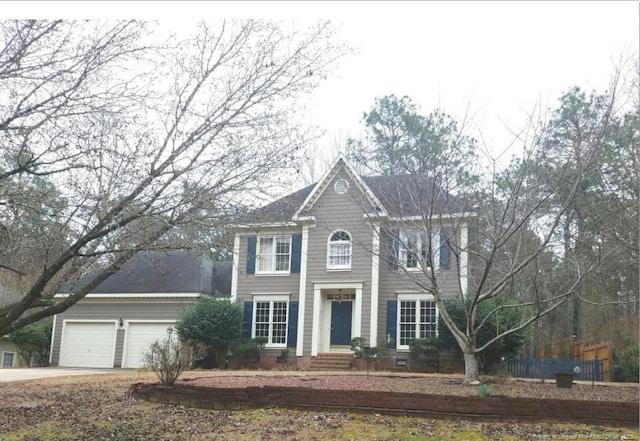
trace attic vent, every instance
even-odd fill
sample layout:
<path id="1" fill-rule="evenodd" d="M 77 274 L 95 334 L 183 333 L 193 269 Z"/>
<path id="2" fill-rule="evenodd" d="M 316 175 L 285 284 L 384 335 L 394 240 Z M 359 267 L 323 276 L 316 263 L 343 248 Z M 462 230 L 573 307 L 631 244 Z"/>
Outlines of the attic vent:
<path id="1" fill-rule="evenodd" d="M 334 187 L 335 192 L 342 195 L 343 194 L 347 193 L 349 188 L 349 182 L 344 179 L 340 179 L 335 182 Z"/>

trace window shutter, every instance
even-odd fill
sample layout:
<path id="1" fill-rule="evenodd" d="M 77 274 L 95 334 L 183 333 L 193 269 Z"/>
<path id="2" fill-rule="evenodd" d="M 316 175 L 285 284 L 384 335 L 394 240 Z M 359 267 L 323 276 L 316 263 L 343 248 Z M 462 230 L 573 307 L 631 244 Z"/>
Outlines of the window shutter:
<path id="1" fill-rule="evenodd" d="M 391 343 L 393 348 L 397 348 L 396 336 L 397 336 L 397 300 L 388 300 L 387 303 L 387 327 L 386 334 L 387 342 Z"/>
<path id="2" fill-rule="evenodd" d="M 440 236 L 440 248 L 439 253 L 440 251 L 440 269 L 450 269 L 450 261 L 451 251 L 449 243 L 447 239 L 451 231 L 447 229 L 441 231 Z"/>
<path id="3" fill-rule="evenodd" d="M 289 304 L 288 330 L 287 333 L 287 347 L 296 347 L 297 341 L 298 310 L 298 301 L 290 301 Z"/>
<path id="4" fill-rule="evenodd" d="M 247 239 L 247 263 L 246 274 L 255 274 L 256 258 L 256 250 L 257 236 L 249 236 Z"/>
<path id="5" fill-rule="evenodd" d="M 398 270 L 399 250 L 400 243 L 399 236 L 399 229 L 394 229 L 389 232 L 390 247 L 389 264 L 390 269 L 394 270 Z"/>
<path id="6" fill-rule="evenodd" d="M 244 304 L 243 322 L 242 333 L 242 337 L 251 338 L 252 324 L 253 306 L 253 302 L 247 300 Z"/>
<path id="7" fill-rule="evenodd" d="M 302 234 L 296 234 L 292 236 L 291 249 L 291 273 L 300 273 L 301 257 L 301 244 Z"/>
<path id="8" fill-rule="evenodd" d="M 430 251 L 430 247 L 433 247 L 433 243 L 429 243 L 429 235 L 424 231 L 420 232 L 421 248 L 421 256 L 426 267 L 432 267 L 432 261 L 431 257 L 432 255 Z"/>

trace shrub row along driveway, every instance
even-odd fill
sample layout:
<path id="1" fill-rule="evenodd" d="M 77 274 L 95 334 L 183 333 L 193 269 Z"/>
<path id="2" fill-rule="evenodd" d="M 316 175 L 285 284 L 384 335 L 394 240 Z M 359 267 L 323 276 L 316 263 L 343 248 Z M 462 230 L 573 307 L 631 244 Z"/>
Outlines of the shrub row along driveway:
<path id="1" fill-rule="evenodd" d="M 179 406 L 161 405 L 136 400 L 127 393 L 132 383 L 156 381 L 152 374 L 130 371 L 109 375 L 65 377 L 7 383 L 0 388 L 0 439 L 8 441 L 37 441 L 116 439 L 121 441 L 146 440 L 252 440 L 410 440 L 439 439 L 455 440 L 470 439 L 512 440 L 517 439 L 527 440 L 560 438 L 569 439 L 587 439 L 595 433 L 603 439 L 635 439 L 634 430 L 588 425 L 530 424 L 434 420 L 429 418 L 413 418 L 339 412 L 312 412 L 277 409 L 263 409 L 233 412 L 227 411 L 207 411 Z M 211 376 L 212 372 L 188 372 L 185 377 Z M 243 372 L 246 377 L 257 373 Z"/>

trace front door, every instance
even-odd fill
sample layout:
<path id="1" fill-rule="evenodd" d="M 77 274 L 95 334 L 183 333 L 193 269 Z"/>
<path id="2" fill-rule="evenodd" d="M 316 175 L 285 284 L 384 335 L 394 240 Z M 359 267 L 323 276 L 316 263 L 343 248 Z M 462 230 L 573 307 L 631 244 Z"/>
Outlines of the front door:
<path id="1" fill-rule="evenodd" d="M 352 314 L 352 301 L 345 301 L 339 302 L 333 301 L 331 305 L 331 328 L 330 345 L 335 346 L 350 346 L 351 342 Z"/>

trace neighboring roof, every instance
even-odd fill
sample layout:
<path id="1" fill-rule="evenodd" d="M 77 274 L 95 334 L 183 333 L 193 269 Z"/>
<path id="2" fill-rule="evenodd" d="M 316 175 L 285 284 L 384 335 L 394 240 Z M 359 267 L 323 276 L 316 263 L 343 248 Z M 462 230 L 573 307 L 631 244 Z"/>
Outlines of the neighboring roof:
<path id="1" fill-rule="evenodd" d="M 217 293 L 221 296 L 230 296 L 231 286 L 231 262 L 216 262 L 203 255 L 184 250 L 174 250 L 170 251 L 148 251 L 138 253 L 123 265 L 119 271 L 110 276 L 91 292 L 97 294 L 113 294 L 170 293 L 174 294 L 183 293 L 199 293 L 211 295 Z M 68 285 L 63 288 L 63 292 L 75 292 L 90 281 L 92 276 L 88 275 L 73 286 Z"/>

